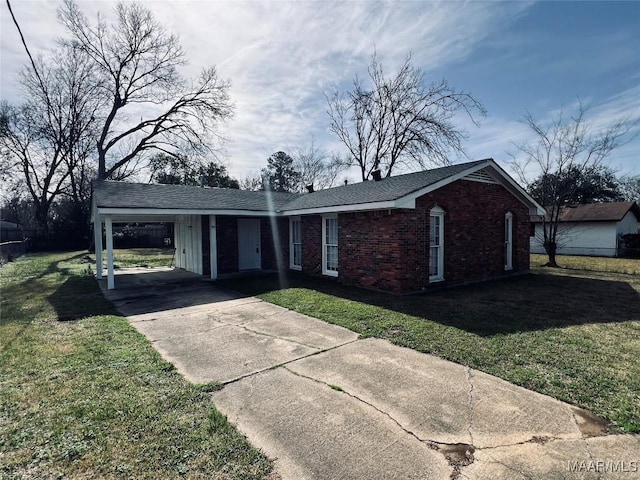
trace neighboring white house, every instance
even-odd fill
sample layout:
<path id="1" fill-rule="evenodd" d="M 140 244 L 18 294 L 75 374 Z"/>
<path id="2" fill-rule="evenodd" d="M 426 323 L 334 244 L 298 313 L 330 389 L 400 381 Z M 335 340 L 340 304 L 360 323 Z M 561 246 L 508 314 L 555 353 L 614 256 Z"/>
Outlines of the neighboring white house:
<path id="1" fill-rule="evenodd" d="M 569 255 L 617 256 L 619 252 L 619 239 L 621 235 L 639 233 L 640 209 L 635 202 L 614 202 L 610 203 L 578 205 L 564 207 L 561 213 L 557 239 L 557 254 Z M 542 218 L 532 218 L 533 227 L 531 232 L 535 234 L 530 237 L 530 253 L 545 253 L 543 246 L 543 231 Z"/>

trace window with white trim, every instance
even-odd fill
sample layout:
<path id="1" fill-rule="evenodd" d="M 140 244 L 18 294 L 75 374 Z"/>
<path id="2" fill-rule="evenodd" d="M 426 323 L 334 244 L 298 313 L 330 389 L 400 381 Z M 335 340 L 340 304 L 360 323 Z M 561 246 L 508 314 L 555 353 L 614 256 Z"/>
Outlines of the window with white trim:
<path id="1" fill-rule="evenodd" d="M 430 218 L 429 271 L 429 282 L 435 282 L 444 280 L 444 210 L 439 207 L 434 207 L 430 212 Z"/>
<path id="2" fill-rule="evenodd" d="M 302 270 L 301 258 L 302 248 L 301 225 L 301 221 L 299 217 L 294 217 L 289 220 L 290 232 L 290 269 Z"/>
<path id="3" fill-rule="evenodd" d="M 510 211 L 505 214 L 505 236 L 504 245 L 505 259 L 504 266 L 505 270 L 512 270 L 513 266 L 513 215 Z"/>
<path id="4" fill-rule="evenodd" d="M 333 276 L 338 276 L 338 220 L 337 215 L 329 215 L 323 216 L 322 235 L 323 240 L 322 259 L 322 274 Z"/>

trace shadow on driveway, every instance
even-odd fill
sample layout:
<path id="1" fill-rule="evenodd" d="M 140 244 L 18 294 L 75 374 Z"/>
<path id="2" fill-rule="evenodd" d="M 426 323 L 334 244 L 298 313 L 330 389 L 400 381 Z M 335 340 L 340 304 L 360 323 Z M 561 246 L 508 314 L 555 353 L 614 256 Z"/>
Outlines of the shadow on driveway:
<path id="1" fill-rule="evenodd" d="M 115 275 L 115 289 L 107 290 L 106 276 L 98 282 L 106 298 L 114 304 L 124 315 L 131 316 L 189 307 L 194 307 L 229 299 L 230 295 L 234 298 L 244 298 L 248 295 L 227 292 L 223 295 L 218 295 L 215 283 L 203 276 L 175 268 L 162 267 L 148 268 L 139 267 L 116 270 Z"/>

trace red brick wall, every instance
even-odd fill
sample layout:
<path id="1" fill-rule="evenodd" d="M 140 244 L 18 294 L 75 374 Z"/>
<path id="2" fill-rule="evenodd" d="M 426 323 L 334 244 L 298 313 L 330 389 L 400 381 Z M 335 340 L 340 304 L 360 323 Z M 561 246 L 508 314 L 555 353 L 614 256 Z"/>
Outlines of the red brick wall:
<path id="1" fill-rule="evenodd" d="M 223 216 L 218 215 L 216 218 L 217 259 L 218 273 L 221 274 L 236 272 L 238 271 L 238 240 L 237 217 Z"/>
<path id="2" fill-rule="evenodd" d="M 422 197 L 417 201 L 416 208 L 428 211 L 435 203 L 445 210 L 444 227 L 444 270 L 445 284 L 452 284 L 489 279 L 529 270 L 529 218 L 528 209 L 516 199 L 503 187 L 499 185 L 460 180 Z M 504 262 L 505 215 L 508 211 L 513 212 L 513 270 L 505 273 Z"/>
<path id="3" fill-rule="evenodd" d="M 460 180 L 418 199 L 415 210 L 387 210 L 368 212 L 344 213 L 339 215 L 339 282 L 396 293 L 410 293 L 436 286 L 457 284 L 488 279 L 529 270 L 529 220 L 527 208 L 500 185 Z M 302 258 L 303 272 L 315 275 L 322 275 L 322 215 L 302 216 Z M 444 282 L 429 284 L 429 211 L 436 204 L 445 210 L 444 227 Z M 507 211 L 513 212 L 513 271 L 504 271 L 504 233 L 505 215 Z"/>
<path id="4" fill-rule="evenodd" d="M 415 210 L 386 210 L 380 211 L 340 214 L 339 219 L 339 277 L 342 282 L 378 290 L 390 291 L 399 293 L 416 289 L 413 284 L 420 285 L 427 267 L 426 256 L 422 254 L 425 250 L 425 222 L 423 212 Z"/>
<path id="5" fill-rule="evenodd" d="M 275 224 L 270 218 L 261 218 L 261 235 L 262 267 L 263 270 L 274 270 L 278 269 L 278 262 L 281 261 L 280 266 L 284 269 L 288 268 L 289 256 L 289 227 L 288 218 L 281 218 L 275 219 Z M 277 233 L 279 240 L 279 250 L 274 241 L 275 236 L 272 233 L 272 229 L 277 229 Z M 280 255 L 280 259 L 278 259 L 278 252 Z"/>
<path id="6" fill-rule="evenodd" d="M 222 274 L 238 272 L 238 217 L 236 216 L 216 216 L 216 220 L 218 273 Z M 261 252 L 261 261 L 263 270 L 274 270 L 278 268 L 277 260 L 273 238 L 271 231 L 272 227 L 269 218 L 260 218 Z M 277 222 L 283 261 L 288 262 L 288 219 L 284 218 L 278 218 Z M 289 263 L 283 263 L 283 268 L 287 267 Z M 240 217 L 243 218 L 252 218 L 250 217 Z"/>
<path id="7" fill-rule="evenodd" d="M 301 217 L 302 248 L 302 271 L 314 275 L 321 275 L 322 271 L 322 217 L 319 215 L 307 215 Z"/>

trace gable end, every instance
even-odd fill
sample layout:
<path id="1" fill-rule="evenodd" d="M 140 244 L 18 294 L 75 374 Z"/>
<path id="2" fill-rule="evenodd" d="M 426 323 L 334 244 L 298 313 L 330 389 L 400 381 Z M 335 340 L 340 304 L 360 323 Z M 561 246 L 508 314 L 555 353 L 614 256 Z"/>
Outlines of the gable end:
<path id="1" fill-rule="evenodd" d="M 483 183 L 498 184 L 500 183 L 485 169 L 470 173 L 461 179 L 465 180 L 479 182 Z"/>

